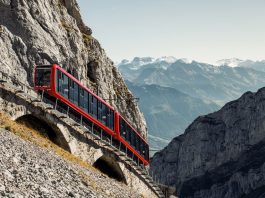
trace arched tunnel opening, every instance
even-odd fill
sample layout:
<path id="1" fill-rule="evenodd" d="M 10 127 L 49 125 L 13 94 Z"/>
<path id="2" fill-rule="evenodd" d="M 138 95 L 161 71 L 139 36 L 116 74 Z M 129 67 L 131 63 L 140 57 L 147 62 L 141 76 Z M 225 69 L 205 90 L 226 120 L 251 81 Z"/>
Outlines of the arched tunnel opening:
<path id="1" fill-rule="evenodd" d="M 125 177 L 118 163 L 113 158 L 105 156 L 101 156 L 93 165 L 93 166 L 111 178 L 112 178 L 120 182 L 127 184 Z"/>
<path id="2" fill-rule="evenodd" d="M 49 124 L 41 119 L 38 118 L 32 115 L 25 115 L 16 119 L 16 122 L 23 124 L 28 127 L 33 129 L 39 132 L 40 134 L 49 139 L 55 144 L 67 151 L 70 152 L 70 149 L 67 142 L 64 137 L 60 130 L 57 126 L 50 124 Z"/>

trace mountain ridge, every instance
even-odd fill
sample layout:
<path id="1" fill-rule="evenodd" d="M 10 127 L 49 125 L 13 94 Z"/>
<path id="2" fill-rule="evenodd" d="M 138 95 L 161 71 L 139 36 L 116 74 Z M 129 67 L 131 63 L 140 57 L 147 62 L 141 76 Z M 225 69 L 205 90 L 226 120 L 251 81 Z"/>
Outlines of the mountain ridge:
<path id="1" fill-rule="evenodd" d="M 167 141 L 159 142 L 159 138 L 166 140 L 170 139 L 183 132 L 190 122 L 198 116 L 214 111 L 226 103 L 237 98 L 246 91 L 255 91 L 265 85 L 265 72 L 261 70 L 257 70 L 246 67 L 240 67 L 218 66 L 196 62 L 197 61 L 188 62 L 178 59 L 173 63 L 162 60 L 155 62 L 153 58 L 145 58 L 145 64 L 138 65 L 139 62 L 143 63 L 138 56 L 137 61 L 133 58 L 133 63 L 127 61 L 123 64 L 119 64 L 119 70 L 127 81 L 129 88 L 136 96 L 140 98 L 140 106 L 145 115 L 150 133 L 151 146 L 162 149 Z M 146 91 L 153 97 L 152 91 L 155 85 L 165 88 L 156 91 L 159 93 L 154 100 L 160 100 L 161 104 L 167 104 L 167 108 L 175 111 L 174 116 L 168 112 L 168 114 L 162 112 L 154 117 L 151 113 L 155 108 L 153 102 L 148 102 L 149 96 L 141 90 L 145 87 Z M 174 97 L 167 91 L 170 87 L 173 93 L 176 89 L 194 99 L 199 99 L 190 101 L 190 107 L 186 105 L 188 100 L 184 97 L 180 98 Z M 206 111 L 194 111 L 192 116 L 175 116 L 179 114 L 186 115 L 186 112 L 192 112 L 192 106 L 197 106 Z M 210 104 L 216 104 L 215 108 Z M 186 107 L 185 111 L 180 110 Z M 154 135 L 158 139 L 153 139 Z M 165 107 L 161 106 L 162 111 Z M 206 107 L 207 104 L 211 106 Z M 158 129 L 157 125 L 161 127 Z M 130 86 L 128 83 L 130 80 Z M 151 121 L 152 119 L 157 121 Z"/>
<path id="2" fill-rule="evenodd" d="M 177 58 L 173 56 L 164 56 L 156 58 L 147 56 L 148 57 L 134 57 L 134 58 L 130 60 L 128 59 L 124 59 L 119 62 L 116 63 L 117 67 L 124 66 L 122 65 L 128 64 L 139 65 L 139 62 L 141 62 L 140 66 L 147 65 L 145 64 L 150 64 L 163 61 L 169 63 L 173 63 L 177 61 L 182 61 L 185 63 L 190 63 L 194 62 L 211 65 L 216 66 L 220 66 L 239 67 L 249 67 L 249 65 L 262 64 L 263 64 L 263 67 L 265 67 L 265 60 L 256 60 L 246 59 L 232 58 L 222 59 L 218 60 L 213 63 L 209 63 L 186 58 Z"/>
<path id="3" fill-rule="evenodd" d="M 166 87 L 172 87 L 192 96 L 217 103 L 221 105 L 239 96 L 247 90 L 254 91 L 262 86 L 265 82 L 262 76 L 265 75 L 264 71 L 257 70 L 246 67 L 234 67 L 222 66 L 218 67 L 208 64 L 196 62 L 186 63 L 178 59 L 175 63 L 168 63 L 162 62 L 151 64 L 142 65 L 137 69 L 131 70 L 131 64 L 119 65 L 119 69 L 125 78 L 126 79 L 137 84 L 157 84 Z"/>

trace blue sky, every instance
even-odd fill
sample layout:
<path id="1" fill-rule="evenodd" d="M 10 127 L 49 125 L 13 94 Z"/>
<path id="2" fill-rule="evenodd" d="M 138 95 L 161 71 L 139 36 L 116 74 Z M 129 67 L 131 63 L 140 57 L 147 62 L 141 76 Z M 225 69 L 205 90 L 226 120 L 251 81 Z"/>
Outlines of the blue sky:
<path id="1" fill-rule="evenodd" d="M 174 56 L 178 58 L 187 58 L 205 62 L 212 63 L 220 59 L 236 57 L 236 58 L 258 60 L 265 59 L 265 0 L 178 0 L 78 0 L 83 18 L 87 25 L 92 28 L 94 37 L 98 39 L 110 58 L 115 61 L 119 61 L 125 58 L 130 59 L 136 56 L 150 56 L 154 57 L 167 56 Z"/>

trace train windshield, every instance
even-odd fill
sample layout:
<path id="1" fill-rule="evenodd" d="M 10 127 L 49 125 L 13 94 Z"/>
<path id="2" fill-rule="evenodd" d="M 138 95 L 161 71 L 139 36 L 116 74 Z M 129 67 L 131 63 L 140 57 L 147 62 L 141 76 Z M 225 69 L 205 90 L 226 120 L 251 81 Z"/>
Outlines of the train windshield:
<path id="1" fill-rule="evenodd" d="M 42 66 L 40 67 L 36 67 L 36 78 L 35 85 L 38 86 L 50 86 L 50 82 L 51 70 L 51 66 Z"/>

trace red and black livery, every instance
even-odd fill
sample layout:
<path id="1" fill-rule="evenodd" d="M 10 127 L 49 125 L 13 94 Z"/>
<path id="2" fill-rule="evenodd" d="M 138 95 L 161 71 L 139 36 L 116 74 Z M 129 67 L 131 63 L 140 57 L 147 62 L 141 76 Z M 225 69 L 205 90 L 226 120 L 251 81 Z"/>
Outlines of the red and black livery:
<path id="1" fill-rule="evenodd" d="M 136 162 L 145 166 L 149 164 L 149 148 L 148 144 L 135 129 L 131 126 L 129 122 L 125 119 L 109 104 L 90 90 L 84 86 L 75 78 L 58 65 L 54 64 L 52 65 L 45 65 L 35 66 L 34 85 L 35 90 L 42 93 L 46 99 L 56 105 L 57 110 L 67 114 L 75 120 L 82 123 L 87 128 L 100 135 L 104 138 L 111 139 L 117 147 L 123 151 Z"/>

